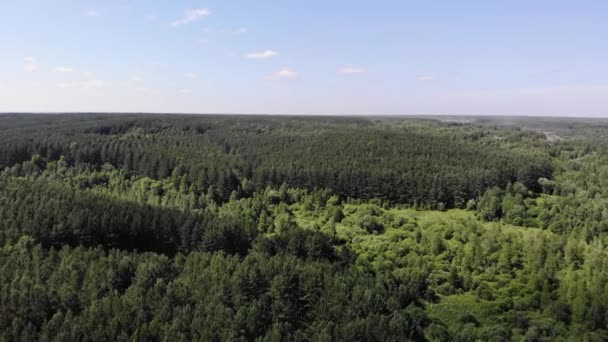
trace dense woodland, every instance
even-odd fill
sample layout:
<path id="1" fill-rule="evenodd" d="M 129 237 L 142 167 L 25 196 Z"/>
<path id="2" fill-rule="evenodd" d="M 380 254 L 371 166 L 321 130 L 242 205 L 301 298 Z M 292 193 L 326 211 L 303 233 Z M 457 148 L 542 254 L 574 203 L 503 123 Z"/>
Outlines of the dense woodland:
<path id="1" fill-rule="evenodd" d="M 552 340 L 601 341 L 608 339 L 608 121 L 567 119 L 495 118 L 308 117 L 114 114 L 43 115 L 3 114 L 0 118 L 0 340 L 178 341 L 182 340 L 355 341 L 547 341 Z"/>

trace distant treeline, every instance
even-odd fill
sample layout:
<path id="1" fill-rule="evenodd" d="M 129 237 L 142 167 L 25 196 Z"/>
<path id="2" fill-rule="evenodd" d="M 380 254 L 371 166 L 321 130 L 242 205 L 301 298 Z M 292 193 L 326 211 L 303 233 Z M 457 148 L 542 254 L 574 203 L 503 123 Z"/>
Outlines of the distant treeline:
<path id="1" fill-rule="evenodd" d="M 159 179 L 186 176 L 186 180 L 198 193 L 207 193 L 210 187 L 220 201 L 227 201 L 233 191 L 245 196 L 268 186 L 279 186 L 285 182 L 290 186 L 310 189 L 329 188 L 343 198 L 371 199 L 380 198 L 391 202 L 434 208 L 464 207 L 467 200 L 475 198 L 492 186 L 504 187 L 509 182 L 520 182 L 533 191 L 540 192 L 539 178 L 552 178 L 553 167 L 546 155 L 523 148 L 511 148 L 501 140 L 510 139 L 510 143 L 533 139 L 534 133 L 499 131 L 494 136 L 479 128 L 464 129 L 427 120 L 414 121 L 416 125 L 396 125 L 364 118 L 329 117 L 311 118 L 195 116 L 99 115 L 58 115 L 0 116 L 0 167 L 10 167 L 30 159 L 37 153 L 44 162 L 58 160 L 62 155 L 70 165 L 88 164 L 99 167 L 107 163 L 131 173 Z"/>

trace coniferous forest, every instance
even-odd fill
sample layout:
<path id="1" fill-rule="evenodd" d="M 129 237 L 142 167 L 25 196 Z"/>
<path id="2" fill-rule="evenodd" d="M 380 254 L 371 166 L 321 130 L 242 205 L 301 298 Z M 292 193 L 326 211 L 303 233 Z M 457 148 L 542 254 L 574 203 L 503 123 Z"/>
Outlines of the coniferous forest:
<path id="1" fill-rule="evenodd" d="M 427 341 L 607 341 L 608 337 L 608 167 L 608 120 L 498 117 L 346 117 L 110 114 L 1 114 L 0 119 L 0 341 Z"/>

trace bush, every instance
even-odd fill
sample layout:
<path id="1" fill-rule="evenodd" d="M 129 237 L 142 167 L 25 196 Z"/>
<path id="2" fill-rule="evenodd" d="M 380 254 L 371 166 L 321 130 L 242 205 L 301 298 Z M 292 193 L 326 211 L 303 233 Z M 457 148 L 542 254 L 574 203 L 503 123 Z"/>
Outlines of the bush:
<path id="1" fill-rule="evenodd" d="M 384 226 L 379 220 L 376 216 L 365 215 L 359 222 L 359 226 L 366 231 L 371 234 L 372 233 L 380 233 L 384 232 Z"/>

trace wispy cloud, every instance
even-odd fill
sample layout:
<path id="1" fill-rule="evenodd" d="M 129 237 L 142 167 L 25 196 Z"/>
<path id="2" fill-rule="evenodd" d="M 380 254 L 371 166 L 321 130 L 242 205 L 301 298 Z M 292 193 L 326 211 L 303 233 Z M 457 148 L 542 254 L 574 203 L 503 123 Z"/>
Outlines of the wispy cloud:
<path id="1" fill-rule="evenodd" d="M 419 75 L 415 78 L 419 81 L 425 82 L 429 82 L 434 80 L 434 77 L 431 75 Z"/>
<path id="2" fill-rule="evenodd" d="M 58 73 L 71 73 L 75 71 L 75 69 L 71 67 L 62 66 L 58 66 L 53 69 L 53 72 Z"/>
<path id="3" fill-rule="evenodd" d="M 143 80 L 144 79 L 139 76 L 132 76 L 130 80 L 133 82 L 142 82 Z"/>
<path id="4" fill-rule="evenodd" d="M 87 89 L 100 88 L 109 86 L 109 82 L 104 80 L 98 79 L 90 79 L 92 80 L 87 80 L 76 82 L 67 82 L 59 83 L 58 82 L 57 87 L 62 89 L 73 88 Z"/>
<path id="5" fill-rule="evenodd" d="M 183 17 L 172 22 L 171 25 L 173 27 L 178 27 L 184 25 L 189 24 L 198 20 L 203 17 L 208 16 L 210 15 L 210 11 L 208 9 L 204 8 L 199 8 L 197 9 L 190 9 L 185 11 Z"/>
<path id="6" fill-rule="evenodd" d="M 458 95 L 463 97 L 470 98 L 478 98 L 484 96 L 484 93 L 479 91 L 466 91 L 464 92 L 458 94 Z"/>
<path id="7" fill-rule="evenodd" d="M 38 69 L 38 65 L 36 59 L 33 57 L 26 57 L 25 56 L 24 61 L 23 69 L 28 72 L 32 72 L 37 70 Z"/>
<path id="8" fill-rule="evenodd" d="M 94 80 L 88 80 L 80 82 L 80 86 L 85 89 L 95 88 L 99 88 L 108 86 L 110 84 L 106 81 L 97 79 L 92 79 Z"/>
<path id="9" fill-rule="evenodd" d="M 180 94 L 188 95 L 186 94 L 190 94 L 193 92 L 189 89 L 185 88 L 181 89 L 179 91 Z"/>
<path id="10" fill-rule="evenodd" d="M 99 12 L 97 10 L 91 9 L 86 12 L 86 15 L 90 17 L 95 17 L 99 16 Z"/>
<path id="11" fill-rule="evenodd" d="M 295 71 L 291 69 L 287 68 L 284 68 L 277 71 L 273 74 L 272 74 L 270 78 L 273 79 L 294 79 L 298 77 L 298 73 Z"/>
<path id="12" fill-rule="evenodd" d="M 355 74 L 368 73 L 369 71 L 368 69 L 359 67 L 350 66 L 346 66 L 338 69 L 337 72 L 343 74 Z"/>
<path id="13" fill-rule="evenodd" d="M 217 28 L 205 27 L 201 29 L 202 32 L 206 34 L 223 34 L 227 32 L 227 30 L 222 28 Z"/>
<path id="14" fill-rule="evenodd" d="M 273 57 L 278 55 L 278 52 L 277 52 L 273 50 L 264 50 L 266 51 L 257 52 L 253 52 L 246 55 L 247 58 L 250 59 L 264 59 Z"/>
<path id="15" fill-rule="evenodd" d="M 521 89 L 520 93 L 532 95 L 537 95 L 541 94 L 545 95 L 556 95 L 579 94 L 608 94 L 608 85 L 598 84 L 572 84 L 570 85 L 564 85 L 547 87 L 531 88 Z"/>
<path id="16" fill-rule="evenodd" d="M 184 76 L 190 79 L 194 80 L 199 78 L 199 75 L 195 73 L 189 72 L 190 73 L 185 73 Z"/>
<path id="17" fill-rule="evenodd" d="M 142 87 L 141 86 L 137 87 L 134 87 L 133 90 L 139 93 L 144 94 L 151 94 L 155 91 L 154 90 L 146 87 Z"/>
<path id="18" fill-rule="evenodd" d="M 206 27 L 202 27 L 201 31 L 206 34 L 220 34 L 231 33 L 236 35 L 245 34 L 249 32 L 248 28 L 244 27 L 242 27 L 235 29 L 216 28 Z"/>

